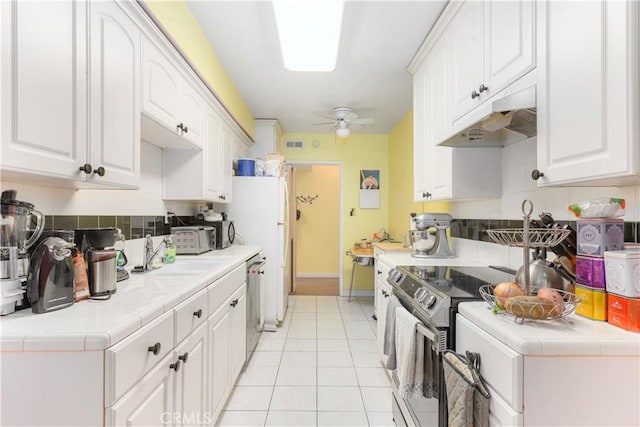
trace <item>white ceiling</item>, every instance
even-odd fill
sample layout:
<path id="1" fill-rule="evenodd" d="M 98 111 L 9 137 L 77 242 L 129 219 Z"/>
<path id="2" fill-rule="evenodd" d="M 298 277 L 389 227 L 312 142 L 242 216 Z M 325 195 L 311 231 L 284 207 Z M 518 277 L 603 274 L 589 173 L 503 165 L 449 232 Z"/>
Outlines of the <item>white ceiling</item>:
<path id="1" fill-rule="evenodd" d="M 327 122 L 320 115 L 332 116 L 332 109 L 337 106 L 349 106 L 361 117 L 372 117 L 376 123 L 353 132 L 359 133 L 389 133 L 412 107 L 412 88 L 411 77 L 406 68 L 447 3 L 441 0 L 387 1 L 371 1 L 347 0 L 344 11 L 337 64 L 333 72 L 323 73 L 295 72 L 284 70 L 271 1 L 253 1 L 187 0 L 188 5 L 255 118 L 277 118 L 286 132 L 321 133 L 331 130 L 331 125 L 316 126 L 312 123 Z"/>

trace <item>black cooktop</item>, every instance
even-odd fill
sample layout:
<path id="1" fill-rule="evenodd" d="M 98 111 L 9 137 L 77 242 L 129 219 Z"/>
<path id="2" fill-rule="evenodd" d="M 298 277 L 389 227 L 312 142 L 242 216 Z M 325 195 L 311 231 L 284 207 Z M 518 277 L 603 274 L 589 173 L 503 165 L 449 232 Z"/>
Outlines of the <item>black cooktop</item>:
<path id="1" fill-rule="evenodd" d="M 491 267 L 438 266 L 399 266 L 397 269 L 408 274 L 408 276 L 401 285 L 409 295 L 413 295 L 416 289 L 420 287 L 425 287 L 452 299 L 480 299 L 479 288 L 484 285 L 514 280 L 515 275 L 509 272 L 501 271 Z"/>

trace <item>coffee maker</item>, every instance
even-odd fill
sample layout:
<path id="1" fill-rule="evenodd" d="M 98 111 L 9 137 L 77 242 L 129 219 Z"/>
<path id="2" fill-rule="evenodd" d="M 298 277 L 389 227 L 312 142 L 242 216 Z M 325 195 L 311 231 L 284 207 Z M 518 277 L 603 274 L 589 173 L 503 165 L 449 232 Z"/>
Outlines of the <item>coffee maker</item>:
<path id="1" fill-rule="evenodd" d="M 74 302 L 74 269 L 71 258 L 73 244 L 59 237 L 46 237 L 35 249 L 32 254 L 27 280 L 27 292 L 33 313 L 45 313 L 71 306 Z"/>
<path id="2" fill-rule="evenodd" d="M 89 285 L 90 299 L 108 299 L 116 292 L 117 282 L 117 259 L 118 251 L 114 248 L 117 237 L 119 233 L 118 229 L 111 227 L 109 228 L 84 228 L 75 230 L 75 244 L 82 253 L 86 264 Z"/>
<path id="3" fill-rule="evenodd" d="M 15 199 L 18 193 L 14 190 L 6 190 L 1 193 L 0 222 L 0 285 L 1 305 L 0 314 L 9 314 L 18 309 L 31 307 L 26 295 L 26 285 L 29 266 L 29 256 L 28 249 L 36 243 L 42 233 L 44 226 L 44 215 L 35 209 L 33 204 Z"/>

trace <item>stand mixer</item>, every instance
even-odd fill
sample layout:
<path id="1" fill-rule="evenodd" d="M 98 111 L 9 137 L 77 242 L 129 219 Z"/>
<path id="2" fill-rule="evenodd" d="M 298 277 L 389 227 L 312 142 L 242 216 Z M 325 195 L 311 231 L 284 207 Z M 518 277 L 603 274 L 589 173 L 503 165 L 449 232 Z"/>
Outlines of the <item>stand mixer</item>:
<path id="1" fill-rule="evenodd" d="M 415 217 L 415 221 L 417 230 L 410 232 L 412 245 L 415 251 L 411 256 L 419 258 L 451 258 L 455 257 L 450 248 L 447 236 L 446 231 L 454 220 L 449 214 L 439 213 L 429 213 L 425 212 L 420 214 Z M 435 233 L 432 231 L 435 227 Z"/>

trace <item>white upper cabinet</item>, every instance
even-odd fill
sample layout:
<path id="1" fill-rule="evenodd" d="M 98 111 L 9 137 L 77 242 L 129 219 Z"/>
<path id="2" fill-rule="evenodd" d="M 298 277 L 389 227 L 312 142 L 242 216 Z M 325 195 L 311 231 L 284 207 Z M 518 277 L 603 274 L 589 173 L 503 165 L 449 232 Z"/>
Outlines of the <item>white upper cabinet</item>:
<path id="1" fill-rule="evenodd" d="M 0 3 L 2 10 L 2 68 L 1 72 L 2 108 L 2 152 L 1 163 L 3 172 L 12 171 L 41 174 L 66 179 L 85 178 L 78 168 L 87 161 L 87 105 L 86 2 L 29 2 L 5 1 Z"/>
<path id="2" fill-rule="evenodd" d="M 474 199 L 488 197 L 499 197 L 501 193 L 501 155 L 498 148 L 455 149 L 436 145 L 439 141 L 447 137 L 451 131 L 451 108 L 452 98 L 450 94 L 451 65 L 453 52 L 450 48 L 452 33 L 446 28 L 433 43 L 423 62 L 419 65 L 414 75 L 414 201 L 418 202 L 457 199 Z"/>
<path id="3" fill-rule="evenodd" d="M 451 76 L 452 118 L 454 122 L 465 115 L 535 67 L 535 17 L 534 2 L 530 0 L 516 1 L 467 1 L 460 3 L 452 3 L 450 8 L 458 8 L 448 25 L 451 32 Z M 471 120 L 478 120 L 473 114 Z"/>
<path id="4" fill-rule="evenodd" d="M 451 36 L 451 70 L 452 76 L 450 90 L 452 101 L 452 116 L 454 120 L 459 118 L 481 102 L 479 89 L 483 79 L 483 26 L 483 2 L 477 1 L 468 1 L 463 3 L 449 24 Z"/>
<path id="5" fill-rule="evenodd" d="M 216 112 L 213 107 L 208 105 L 205 120 L 205 136 L 202 150 L 167 149 L 164 153 L 164 200 L 201 200 L 218 203 L 230 203 L 231 199 L 232 156 L 234 135 L 231 129 Z M 188 181 L 189 185 L 185 186 Z"/>
<path id="6" fill-rule="evenodd" d="M 487 1 L 483 3 L 483 18 L 484 24 L 483 39 L 484 45 L 483 68 L 484 72 L 482 84 L 487 88 L 485 93 L 489 96 L 495 94 L 535 67 L 535 2 L 530 0 L 520 0 L 518 1 Z"/>
<path id="7" fill-rule="evenodd" d="M 142 125 L 142 135 L 145 140 L 153 144 L 166 148 L 201 148 L 203 143 L 205 128 L 205 109 L 206 103 L 204 98 L 170 60 L 147 38 L 143 36 L 142 57 L 142 63 L 143 71 L 142 110 L 144 114 Z"/>
<path id="8" fill-rule="evenodd" d="M 1 3 L 2 13 L 2 156 L 1 165 L 3 173 L 19 173 L 21 177 L 38 176 L 56 179 L 56 183 L 83 187 L 108 185 L 121 188 L 139 186 L 140 129 L 139 124 L 139 31 L 131 20 L 115 2 L 62 1 L 58 2 L 11 2 Z"/>
<path id="9" fill-rule="evenodd" d="M 639 21 L 638 2 L 630 1 L 592 2 L 539 2 L 537 8 L 538 30 L 538 80 L 537 84 L 538 112 L 537 167 L 543 176 L 538 179 L 538 186 L 559 184 L 620 185 L 637 185 L 640 161 L 639 98 L 638 62 L 639 58 Z"/>
<path id="10" fill-rule="evenodd" d="M 89 6 L 90 10 L 90 109 L 90 162 L 98 172 L 89 175 L 89 179 L 97 182 L 125 186 L 139 187 L 140 181 L 140 32 L 136 26 L 116 4 L 111 2 L 91 2 Z"/>

